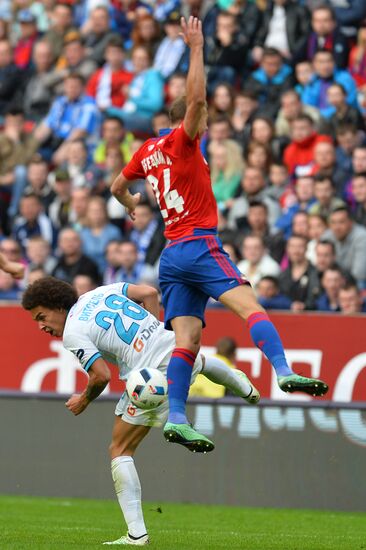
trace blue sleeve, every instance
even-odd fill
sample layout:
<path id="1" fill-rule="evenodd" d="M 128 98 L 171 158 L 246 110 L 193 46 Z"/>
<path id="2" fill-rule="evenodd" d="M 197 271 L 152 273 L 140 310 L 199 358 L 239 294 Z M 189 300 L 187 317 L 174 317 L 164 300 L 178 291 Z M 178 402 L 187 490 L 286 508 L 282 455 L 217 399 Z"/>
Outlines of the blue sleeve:
<path id="1" fill-rule="evenodd" d="M 94 355 L 89 358 L 85 365 L 83 365 L 84 370 L 87 372 L 94 363 L 95 361 L 101 357 L 101 353 L 100 352 L 96 352 Z"/>
<path id="2" fill-rule="evenodd" d="M 315 83 L 311 84 L 309 84 L 304 87 L 301 95 L 301 99 L 302 103 L 316 107 L 317 107 L 317 100 L 315 90 Z"/>
<path id="3" fill-rule="evenodd" d="M 342 73 L 342 77 L 339 82 L 343 85 L 347 92 L 347 103 L 352 106 L 356 108 L 358 108 L 357 96 L 357 90 L 355 82 L 351 75 L 347 72 L 345 70 L 343 75 Z"/>
<path id="4" fill-rule="evenodd" d="M 337 21 L 342 25 L 351 25 L 357 23 L 357 27 L 359 22 L 366 16 L 366 3 L 362 0 L 351 0 L 349 5 L 346 7 L 336 7 L 334 9 Z"/>
<path id="5" fill-rule="evenodd" d="M 58 99 L 56 99 L 51 106 L 50 110 L 43 121 L 44 124 L 49 128 L 53 130 L 57 129 L 56 128 L 56 124 L 57 116 L 56 118 L 57 111 L 61 108 L 60 103 Z"/>
<path id="6" fill-rule="evenodd" d="M 126 297 L 128 297 L 128 293 L 129 283 L 124 283 L 122 287 L 122 295 Z"/>
<path id="7" fill-rule="evenodd" d="M 291 300 L 287 296 L 280 294 L 278 295 L 268 299 L 259 297 L 258 301 L 265 309 L 274 310 L 272 309 L 279 310 L 287 310 L 291 308 Z"/>
<path id="8" fill-rule="evenodd" d="M 161 22 L 163 22 L 171 12 L 177 10 L 179 13 L 180 9 L 180 1 L 178 0 L 164 0 L 166 1 L 162 3 L 154 8 L 154 15 L 155 19 Z"/>
<path id="9" fill-rule="evenodd" d="M 122 237 L 122 231 L 117 227 L 113 225 L 111 227 L 111 237 L 113 241 L 113 239 L 120 240 Z"/>
<path id="10" fill-rule="evenodd" d="M 277 220 L 275 224 L 276 228 L 277 228 L 284 232 L 284 235 L 286 239 L 288 239 L 292 232 L 292 223 L 294 215 L 299 211 L 299 209 L 298 205 L 293 205 L 297 208 L 292 207 L 279 218 Z"/>
<path id="11" fill-rule="evenodd" d="M 328 119 L 336 112 L 335 108 L 332 106 L 330 105 L 319 110 L 320 114 L 325 118 Z"/>
<path id="12" fill-rule="evenodd" d="M 96 107 L 94 103 L 90 102 L 85 104 L 82 109 L 80 118 L 75 128 L 83 130 L 88 134 L 93 134 L 95 130 L 96 126 L 97 118 L 97 112 Z"/>

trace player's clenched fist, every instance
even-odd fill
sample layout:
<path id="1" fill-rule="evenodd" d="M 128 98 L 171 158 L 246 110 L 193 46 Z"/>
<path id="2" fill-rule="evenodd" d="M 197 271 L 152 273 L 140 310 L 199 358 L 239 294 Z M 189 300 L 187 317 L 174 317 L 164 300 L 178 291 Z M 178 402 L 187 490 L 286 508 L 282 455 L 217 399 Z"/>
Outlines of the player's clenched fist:
<path id="1" fill-rule="evenodd" d="M 126 209 L 127 213 L 133 222 L 135 219 L 135 209 L 138 204 L 139 204 L 141 197 L 141 193 L 137 193 L 135 194 L 130 196 L 129 198 L 129 202 L 128 207 L 126 204 Z"/>
<path id="2" fill-rule="evenodd" d="M 73 394 L 70 398 L 65 404 L 69 411 L 73 413 L 75 416 L 80 414 L 85 410 L 89 403 L 81 394 Z"/>
<path id="3" fill-rule="evenodd" d="M 25 270 L 24 265 L 18 262 L 14 262 L 8 261 L 3 269 L 13 277 L 13 278 L 18 279 L 23 279 Z"/>
<path id="4" fill-rule="evenodd" d="M 1 269 L 8 273 L 13 277 L 17 279 L 22 279 L 24 276 L 24 267 L 21 263 L 17 262 L 9 261 L 4 254 L 0 253 L 0 269 Z"/>
<path id="5" fill-rule="evenodd" d="M 202 31 L 202 24 L 200 20 L 196 17 L 190 16 L 187 23 L 184 17 L 181 18 L 182 36 L 185 42 L 190 48 L 197 47 L 203 47 L 204 39 Z"/>

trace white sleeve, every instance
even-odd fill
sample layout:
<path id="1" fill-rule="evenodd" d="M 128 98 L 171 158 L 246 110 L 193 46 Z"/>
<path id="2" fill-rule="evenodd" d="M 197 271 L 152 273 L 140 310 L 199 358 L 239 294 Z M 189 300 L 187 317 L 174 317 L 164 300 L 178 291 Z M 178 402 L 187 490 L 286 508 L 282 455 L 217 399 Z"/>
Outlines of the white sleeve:
<path id="1" fill-rule="evenodd" d="M 64 347 L 75 355 L 81 364 L 84 370 L 88 372 L 90 368 L 97 359 L 101 357 L 101 354 L 93 342 L 85 335 L 79 332 L 75 331 L 74 333 L 70 333 L 64 334 L 63 341 Z"/>
<path id="2" fill-rule="evenodd" d="M 106 285 L 102 288 L 108 288 L 109 291 L 121 294 L 126 297 L 128 297 L 127 292 L 129 285 L 129 283 L 121 282 L 117 283 L 115 283 L 108 285 Z"/>

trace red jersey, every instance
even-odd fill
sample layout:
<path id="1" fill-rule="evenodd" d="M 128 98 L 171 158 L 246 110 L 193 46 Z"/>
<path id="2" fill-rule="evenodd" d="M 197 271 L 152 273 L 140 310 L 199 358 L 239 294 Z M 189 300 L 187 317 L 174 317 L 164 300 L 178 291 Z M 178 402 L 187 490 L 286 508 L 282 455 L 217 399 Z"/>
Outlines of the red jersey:
<path id="1" fill-rule="evenodd" d="M 110 86 L 110 97 L 112 106 L 121 107 L 125 103 L 126 97 L 123 91 L 123 86 L 129 84 L 133 78 L 133 74 L 122 69 L 119 71 L 115 71 L 111 73 Z M 100 87 L 102 83 L 104 68 L 101 68 L 94 73 L 89 80 L 86 87 L 86 94 L 94 98 L 96 98 Z"/>
<path id="2" fill-rule="evenodd" d="M 176 239 L 194 234 L 194 229 L 205 229 L 217 227 L 217 205 L 213 194 L 208 165 L 200 150 L 198 137 L 192 140 L 186 133 L 182 124 L 163 137 L 148 139 L 134 155 L 131 160 L 122 171 L 123 175 L 129 180 L 145 178 L 151 184 L 165 224 L 165 236 L 169 239 Z"/>

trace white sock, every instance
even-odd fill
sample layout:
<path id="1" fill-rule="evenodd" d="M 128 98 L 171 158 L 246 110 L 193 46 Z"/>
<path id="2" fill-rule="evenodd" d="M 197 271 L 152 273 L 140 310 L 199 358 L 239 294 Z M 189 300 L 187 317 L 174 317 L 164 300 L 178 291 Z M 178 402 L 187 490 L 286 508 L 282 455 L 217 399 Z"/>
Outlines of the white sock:
<path id="1" fill-rule="evenodd" d="M 141 501 L 141 487 L 139 478 L 135 467 L 133 458 L 130 456 L 121 456 L 111 460 L 111 471 L 117 497 L 125 520 L 128 527 L 128 533 L 137 538 L 146 534 L 147 532 L 143 516 Z"/>
<path id="2" fill-rule="evenodd" d="M 236 374 L 235 369 L 231 368 L 221 360 L 215 357 L 205 357 L 205 365 L 201 373 L 213 382 L 224 386 L 233 393 L 246 398 L 252 391 L 252 387 L 242 378 Z"/>

